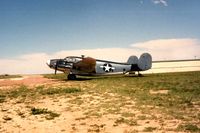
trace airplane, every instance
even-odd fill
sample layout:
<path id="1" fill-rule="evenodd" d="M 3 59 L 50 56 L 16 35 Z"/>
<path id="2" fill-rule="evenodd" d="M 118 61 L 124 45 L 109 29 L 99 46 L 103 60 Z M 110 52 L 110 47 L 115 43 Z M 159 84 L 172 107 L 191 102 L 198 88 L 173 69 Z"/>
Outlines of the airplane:
<path id="1" fill-rule="evenodd" d="M 133 73 L 138 72 L 138 76 L 141 76 L 140 71 L 143 71 L 151 69 L 152 65 L 152 56 L 148 53 L 143 53 L 138 60 L 138 57 L 133 55 L 128 58 L 127 62 L 124 63 L 118 62 L 109 61 L 105 60 L 101 60 L 89 57 L 85 57 L 83 54 L 81 57 L 75 56 L 67 56 L 66 58 L 62 59 L 51 59 L 46 62 L 46 63 L 50 68 L 55 70 L 55 74 L 59 71 L 66 73 L 68 76 L 67 75 L 68 80 L 74 80 L 76 79 L 76 75 L 85 76 L 92 76 L 105 75 L 122 74 Z"/>

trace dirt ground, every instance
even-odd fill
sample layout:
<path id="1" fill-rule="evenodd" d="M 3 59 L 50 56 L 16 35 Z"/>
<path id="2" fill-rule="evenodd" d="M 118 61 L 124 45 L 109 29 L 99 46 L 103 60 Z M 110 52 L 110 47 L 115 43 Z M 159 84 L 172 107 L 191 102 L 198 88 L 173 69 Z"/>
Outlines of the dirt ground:
<path id="1" fill-rule="evenodd" d="M 119 133 L 149 132 L 174 132 L 177 127 L 182 121 L 175 119 L 170 116 L 163 115 L 162 113 L 154 109 L 153 107 L 149 110 L 142 110 L 137 108 L 134 100 L 121 96 L 111 93 L 107 92 L 103 94 L 99 93 L 96 93 L 91 90 L 91 92 L 87 93 L 84 92 L 79 95 L 71 95 L 49 96 L 43 96 L 33 100 L 29 99 L 23 100 L 20 97 L 15 99 L 6 100 L 6 102 L 0 103 L 0 132 L 21 132 L 42 133 L 46 132 L 51 133 L 68 132 L 72 133 L 81 132 L 79 133 L 94 132 Z M 11 89 L 22 84 L 32 87 L 41 85 L 48 86 L 67 86 L 72 87 L 77 86 L 83 89 L 87 87 L 88 83 L 85 81 L 60 81 L 51 79 L 47 79 L 40 75 L 31 75 L 27 76 L 20 78 L 0 80 L 0 90 Z M 46 114 L 38 115 L 32 115 L 30 111 L 32 107 L 41 108 L 46 108 L 61 115 L 50 120 L 47 119 Z M 120 113 L 116 113 L 118 109 Z M 156 91 L 151 93 L 157 93 Z"/>
<path id="2" fill-rule="evenodd" d="M 30 85 L 35 85 L 48 83 L 52 81 L 53 80 L 45 78 L 41 75 L 23 75 L 22 77 L 18 78 L 2 79 L 0 79 L 0 87 L 4 88 L 2 87 L 6 86 L 7 87 L 9 86 L 20 85 L 22 84 L 32 86 Z"/>

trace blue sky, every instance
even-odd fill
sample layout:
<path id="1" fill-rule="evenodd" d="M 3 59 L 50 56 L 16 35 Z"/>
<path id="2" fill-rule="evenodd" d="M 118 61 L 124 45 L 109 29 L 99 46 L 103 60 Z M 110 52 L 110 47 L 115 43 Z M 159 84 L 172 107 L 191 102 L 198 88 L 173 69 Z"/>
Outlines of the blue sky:
<path id="1" fill-rule="evenodd" d="M 200 58 L 200 32 L 199 28 L 200 20 L 200 0 L 0 0 L 0 63 L 0 74 L 5 73 L 42 73 L 51 72 L 45 63 L 47 59 L 56 58 L 63 58 L 70 55 L 80 56 L 82 54 L 96 58 L 125 62 L 130 55 L 137 55 L 138 57 L 144 52 L 149 52 L 155 60 L 187 59 Z"/>
<path id="2" fill-rule="evenodd" d="M 130 44 L 145 41 L 157 39 L 184 38 L 200 38 L 199 24 L 200 22 L 200 7 L 199 9 L 200 1 L 198 0 L 189 0 L 185 1 L 181 0 L 164 0 L 167 2 L 167 6 L 161 3 L 155 4 L 155 0 L 0 0 L 0 45 L 1 49 L 0 56 L 2 58 L 9 58 L 23 54 L 42 52 L 50 53 L 62 50 L 87 49 L 117 47 L 129 47 Z"/>

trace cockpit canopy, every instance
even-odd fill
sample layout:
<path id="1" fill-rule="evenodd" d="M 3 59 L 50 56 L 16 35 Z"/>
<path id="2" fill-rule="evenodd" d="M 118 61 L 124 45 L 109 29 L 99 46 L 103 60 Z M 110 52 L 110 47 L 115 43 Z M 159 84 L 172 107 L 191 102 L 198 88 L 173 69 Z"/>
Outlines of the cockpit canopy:
<path id="1" fill-rule="evenodd" d="M 69 57 L 64 58 L 65 61 L 69 63 L 76 63 L 82 59 L 79 57 L 71 56 L 67 56 Z"/>

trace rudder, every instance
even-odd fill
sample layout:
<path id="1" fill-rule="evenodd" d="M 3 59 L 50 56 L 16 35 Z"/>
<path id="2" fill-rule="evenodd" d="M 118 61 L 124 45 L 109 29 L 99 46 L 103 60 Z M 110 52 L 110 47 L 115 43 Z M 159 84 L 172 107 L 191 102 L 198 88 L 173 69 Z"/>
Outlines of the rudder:
<path id="1" fill-rule="evenodd" d="M 150 69 L 152 66 L 152 56 L 148 53 L 143 53 L 140 57 L 138 63 L 138 67 L 143 71 Z"/>
<path id="2" fill-rule="evenodd" d="M 138 64 L 138 60 L 139 61 L 137 56 L 131 55 L 133 56 L 130 56 L 127 62 L 127 63 L 131 65 L 134 64 Z"/>

